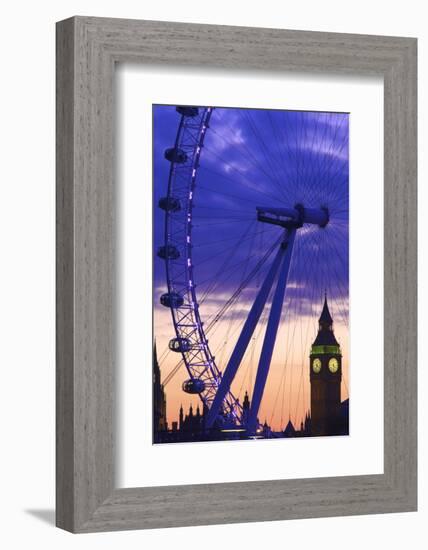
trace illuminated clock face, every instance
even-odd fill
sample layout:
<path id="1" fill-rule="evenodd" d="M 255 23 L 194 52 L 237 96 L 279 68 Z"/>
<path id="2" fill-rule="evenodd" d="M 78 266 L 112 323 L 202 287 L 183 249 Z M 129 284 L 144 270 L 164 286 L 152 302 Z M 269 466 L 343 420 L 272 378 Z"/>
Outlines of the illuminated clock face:
<path id="1" fill-rule="evenodd" d="M 329 361 L 328 365 L 330 372 L 335 373 L 338 371 L 339 366 L 338 362 L 336 358 L 331 358 Z"/>
<path id="2" fill-rule="evenodd" d="M 319 373 L 321 369 L 322 363 L 321 365 L 321 361 L 319 358 L 315 358 L 312 365 L 313 370 L 315 373 Z"/>

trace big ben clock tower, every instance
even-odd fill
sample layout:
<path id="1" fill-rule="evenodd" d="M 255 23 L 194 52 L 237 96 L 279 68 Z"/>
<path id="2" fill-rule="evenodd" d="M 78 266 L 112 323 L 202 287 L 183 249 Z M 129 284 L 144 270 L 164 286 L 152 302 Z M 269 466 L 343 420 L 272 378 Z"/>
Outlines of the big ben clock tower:
<path id="1" fill-rule="evenodd" d="M 341 350 L 333 331 L 333 321 L 328 307 L 326 294 L 322 312 L 319 319 L 319 329 L 316 338 L 311 347 L 310 360 L 311 406 L 311 432 L 313 436 L 336 435 L 341 434 L 341 394 L 342 360 Z"/>

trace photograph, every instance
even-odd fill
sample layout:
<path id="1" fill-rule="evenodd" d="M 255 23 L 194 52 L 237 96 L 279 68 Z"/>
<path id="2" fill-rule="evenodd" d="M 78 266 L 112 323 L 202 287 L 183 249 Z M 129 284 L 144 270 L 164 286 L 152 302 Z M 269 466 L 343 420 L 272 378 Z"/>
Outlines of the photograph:
<path id="1" fill-rule="evenodd" d="M 338 436 L 349 436 L 350 383 L 349 342 L 349 113 L 250 108 L 246 107 L 154 104 L 152 108 L 153 144 L 153 416 L 142 420 L 153 424 L 153 444 Z"/>

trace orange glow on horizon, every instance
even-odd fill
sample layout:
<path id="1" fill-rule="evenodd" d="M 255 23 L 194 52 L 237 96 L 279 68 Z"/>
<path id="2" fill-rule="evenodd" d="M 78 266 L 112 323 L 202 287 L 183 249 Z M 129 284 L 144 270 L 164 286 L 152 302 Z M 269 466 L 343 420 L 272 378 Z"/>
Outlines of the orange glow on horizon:
<path id="1" fill-rule="evenodd" d="M 278 332 L 275 349 L 259 413 L 260 422 L 266 422 L 275 431 L 283 430 L 290 419 L 297 430 L 310 408 L 309 352 L 318 330 L 318 319 L 322 305 L 321 300 L 318 308 L 314 307 L 313 315 L 299 317 L 295 322 L 289 322 L 285 311 Z M 246 390 L 251 398 L 266 324 L 265 319 L 256 330 L 255 335 L 251 341 L 231 388 L 232 392 L 242 404 Z M 167 350 L 169 340 L 174 337 L 174 331 L 169 310 L 156 306 L 154 318 L 154 331 L 162 381 L 169 374 L 180 360 L 181 355 Z M 201 402 L 198 396 L 186 394 L 181 388 L 182 384 L 189 376 L 183 365 L 165 388 L 167 403 L 167 418 L 169 427 L 177 420 L 181 404 L 186 414 L 191 404 L 195 410 Z M 214 333 L 209 335 L 209 345 L 215 356 L 217 365 L 221 371 L 226 365 L 242 325 L 238 324 L 229 332 L 229 322 L 223 319 Z M 342 374 L 341 396 L 343 400 L 349 398 L 349 355 L 348 328 L 334 303 L 328 303 L 333 318 L 335 335 L 340 344 L 342 353 Z"/>

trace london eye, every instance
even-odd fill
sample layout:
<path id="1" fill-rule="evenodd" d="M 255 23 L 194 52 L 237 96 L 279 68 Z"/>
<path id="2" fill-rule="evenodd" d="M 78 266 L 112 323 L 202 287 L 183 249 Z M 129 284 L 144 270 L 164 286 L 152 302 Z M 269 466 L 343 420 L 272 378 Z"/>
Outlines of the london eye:
<path id="1" fill-rule="evenodd" d="M 171 315 L 171 338 L 161 353 L 160 362 L 169 358 L 169 371 L 163 380 L 166 386 L 179 373 L 187 373 L 181 391 L 198 398 L 206 411 L 206 429 L 243 430 L 250 435 L 256 434 L 267 414 L 271 423 L 276 418 L 279 425 L 292 416 L 296 418 L 307 409 L 307 392 L 304 375 L 308 349 L 323 296 L 327 294 L 337 323 L 343 328 L 342 340 L 347 340 L 348 316 L 348 243 L 349 211 L 348 160 L 348 114 L 342 113 L 220 108 L 193 106 L 159 106 L 173 140 L 163 151 L 163 161 L 168 167 L 167 182 L 155 192 L 156 207 L 162 214 L 162 238 L 156 245 L 156 254 L 164 272 L 164 288 L 155 298 Z M 251 409 L 244 414 L 242 403 L 246 391 L 251 395 Z M 349 392 L 345 375 L 343 393 Z M 269 394 L 270 407 L 263 406 Z"/>

